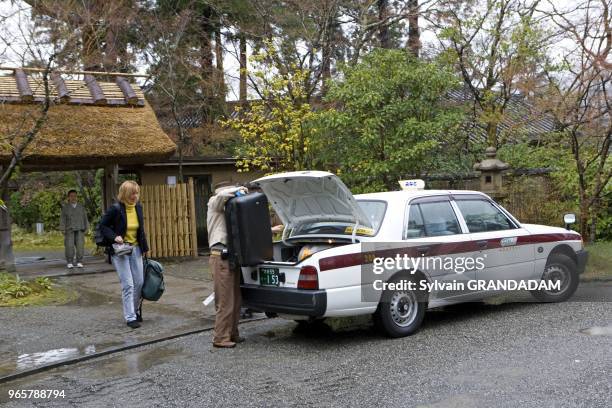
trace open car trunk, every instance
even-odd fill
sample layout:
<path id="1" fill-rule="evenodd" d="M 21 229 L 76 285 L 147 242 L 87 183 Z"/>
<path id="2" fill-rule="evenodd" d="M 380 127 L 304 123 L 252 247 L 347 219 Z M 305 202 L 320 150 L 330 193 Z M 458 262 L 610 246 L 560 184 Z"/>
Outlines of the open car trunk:
<path id="1" fill-rule="evenodd" d="M 258 179 L 253 182 L 261 187 L 276 212 L 287 229 L 295 228 L 305 223 L 328 222 L 341 222 L 355 224 L 365 227 L 371 227 L 370 222 L 347 187 L 338 177 L 331 173 L 320 171 L 305 171 L 276 174 Z"/>
<path id="2" fill-rule="evenodd" d="M 282 262 L 297 263 L 316 252 L 336 246 L 356 242 L 356 235 L 353 231 L 358 232 L 371 227 L 370 221 L 345 184 L 332 173 L 320 171 L 302 171 L 277 174 L 261 178 L 254 181 L 263 191 L 285 227 L 282 242 L 274 243 L 274 262 Z"/>

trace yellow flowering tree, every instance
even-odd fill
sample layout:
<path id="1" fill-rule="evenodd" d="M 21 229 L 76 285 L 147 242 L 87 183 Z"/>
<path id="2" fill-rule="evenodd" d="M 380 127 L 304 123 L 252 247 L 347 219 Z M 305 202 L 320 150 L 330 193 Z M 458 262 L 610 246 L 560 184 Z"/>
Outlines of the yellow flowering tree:
<path id="1" fill-rule="evenodd" d="M 308 169 L 312 163 L 312 135 L 314 130 L 311 124 L 314 113 L 309 103 L 305 85 L 308 78 L 309 72 L 292 65 L 290 72 L 272 73 L 265 69 L 267 60 L 274 57 L 274 48 L 270 47 L 266 53 L 255 56 L 254 60 L 261 68 L 253 74 L 253 81 L 261 97 L 246 107 L 237 107 L 235 116 L 221 122 L 223 125 L 238 132 L 241 139 L 236 152 L 239 158 L 237 165 L 239 171 L 260 170 L 270 173 L 275 172 Z"/>

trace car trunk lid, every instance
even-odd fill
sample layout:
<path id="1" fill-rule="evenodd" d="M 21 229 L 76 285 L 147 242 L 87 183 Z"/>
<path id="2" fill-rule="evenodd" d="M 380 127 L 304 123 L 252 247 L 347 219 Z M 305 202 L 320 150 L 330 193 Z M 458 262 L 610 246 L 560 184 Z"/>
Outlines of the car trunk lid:
<path id="1" fill-rule="evenodd" d="M 370 221 L 358 204 L 350 191 L 340 179 L 332 173 L 320 171 L 301 171 L 276 174 L 255 180 L 255 184 L 260 186 L 284 225 L 289 228 L 308 222 L 340 222 L 355 223 L 365 227 L 371 228 Z"/>

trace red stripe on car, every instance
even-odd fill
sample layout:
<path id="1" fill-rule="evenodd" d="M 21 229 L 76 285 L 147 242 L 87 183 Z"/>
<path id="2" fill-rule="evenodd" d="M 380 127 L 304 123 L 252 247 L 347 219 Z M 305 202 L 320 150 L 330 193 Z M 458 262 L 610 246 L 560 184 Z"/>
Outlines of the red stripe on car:
<path id="1" fill-rule="evenodd" d="M 321 272 L 329 270 L 354 266 L 372 263 L 373 258 L 402 256 L 405 254 L 412 257 L 422 256 L 422 247 L 429 247 L 425 256 L 431 256 L 450 255 L 459 253 L 476 251 L 484 249 L 476 244 L 485 239 L 461 242 L 441 243 L 423 243 L 408 247 L 365 252 L 340 255 L 319 259 L 319 269 Z M 554 234 L 541 234 L 517 236 L 517 241 L 515 245 L 521 245 L 564 241 L 581 240 L 580 235 L 572 233 L 558 233 Z M 489 242 L 485 249 L 494 249 L 502 247 L 501 242 L 502 238 L 513 238 L 511 237 L 500 237 L 485 240 Z"/>

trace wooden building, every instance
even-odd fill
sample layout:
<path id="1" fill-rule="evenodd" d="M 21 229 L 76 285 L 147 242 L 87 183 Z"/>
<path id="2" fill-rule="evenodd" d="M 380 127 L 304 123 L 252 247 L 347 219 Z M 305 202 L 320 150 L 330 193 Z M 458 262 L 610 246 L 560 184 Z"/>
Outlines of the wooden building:
<path id="1" fill-rule="evenodd" d="M 254 180 L 261 173 L 247 172 L 237 172 L 235 158 L 227 157 L 195 157 L 191 156 L 183 159 L 182 168 L 183 180 L 179 180 L 179 159 L 174 157 L 161 161 L 153 161 L 140 165 L 123 166 L 122 169 L 139 175 L 143 185 L 158 185 L 162 184 L 171 185 L 181 182 L 185 183 L 189 179 L 193 179 L 196 207 L 196 225 L 198 245 L 201 248 L 208 248 L 208 238 L 206 221 L 207 213 L 207 203 L 212 194 L 212 188 L 218 181 L 227 181 L 231 183 L 244 183 Z"/>
<path id="2" fill-rule="evenodd" d="M 176 151 L 176 145 L 161 128 L 153 111 L 139 88 L 130 84 L 122 74 L 103 74 L 108 78 L 114 78 L 114 81 L 98 81 L 94 74 L 85 72 L 77 75 L 79 79 L 64 79 L 60 73 L 52 73 L 49 81 L 51 104 L 47 117 L 38 133 L 22 154 L 21 169 L 27 171 L 45 171 L 105 168 L 104 197 L 105 208 L 111 203 L 116 192 L 117 176 L 121 166 L 143 164 L 167 159 Z M 42 77 L 27 69 L 13 69 L 10 75 L 0 76 L 0 138 L 7 140 L 14 134 L 23 135 L 32 128 L 40 114 L 45 95 Z M 6 165 L 13 157 L 10 143 L 1 143 L 0 148 L 0 164 Z"/>
<path id="3" fill-rule="evenodd" d="M 236 133 L 223 128 L 217 124 L 205 123 L 200 109 L 183 112 L 179 118 L 181 126 L 186 135 L 186 140 L 183 145 L 182 173 L 184 182 L 193 178 L 196 204 L 196 217 L 198 244 L 203 249 L 208 247 L 208 242 L 206 223 L 207 203 L 212 193 L 213 186 L 220 181 L 225 181 L 236 184 L 249 182 L 264 175 L 264 173 L 255 171 L 245 172 L 239 172 L 236 166 L 237 159 L 234 154 L 234 147 L 240 140 Z M 170 185 L 179 182 L 179 159 L 177 153 L 169 158 L 138 165 L 122 166 L 122 171 L 131 172 L 139 175 L 144 185 L 151 184 L 165 184 Z M 160 107 L 160 112 L 156 112 L 163 130 L 174 140 L 178 142 L 178 132 L 176 120 L 164 109 Z"/>
<path id="4" fill-rule="evenodd" d="M 38 132 L 23 152 L 19 167 L 23 171 L 59 171 L 104 168 L 103 205 L 106 209 L 113 201 L 117 193 L 119 173 L 147 164 L 166 160 L 176 152 L 176 145 L 161 127 L 153 110 L 146 100 L 140 88 L 129 83 L 127 74 L 115 73 L 74 72 L 69 73 L 52 72 L 48 81 L 50 105 L 46 118 L 42 123 Z M 0 166 L 6 166 L 13 158 L 13 150 L 34 126 L 41 115 L 46 96 L 40 70 L 28 68 L 0 68 L 8 74 L 0 76 Z M 195 240 L 190 238 L 189 248 L 197 247 Z M 168 218 L 167 224 L 177 223 Z M 189 252 L 184 245 L 182 253 Z M 165 233 L 165 229 L 160 229 L 160 234 Z M 145 219 L 145 224 L 153 221 Z"/>

